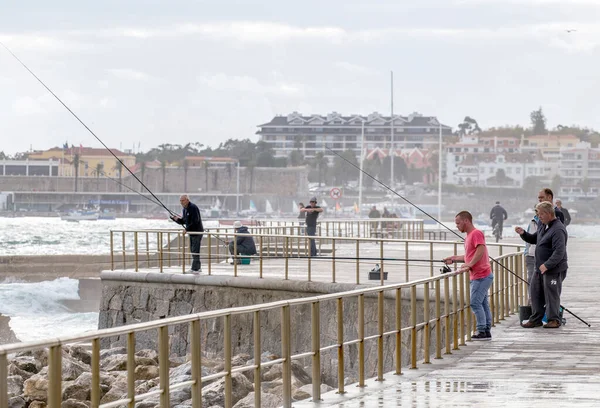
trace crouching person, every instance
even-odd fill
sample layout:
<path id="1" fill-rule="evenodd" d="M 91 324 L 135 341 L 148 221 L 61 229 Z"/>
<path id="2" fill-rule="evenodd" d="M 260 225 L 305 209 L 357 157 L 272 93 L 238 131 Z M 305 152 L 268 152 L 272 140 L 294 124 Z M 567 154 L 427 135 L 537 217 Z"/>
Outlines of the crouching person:
<path id="1" fill-rule="evenodd" d="M 229 252 L 237 261 L 238 265 L 242 261 L 236 255 L 256 255 L 257 251 L 253 237 L 248 235 L 249 236 L 237 236 L 233 242 L 233 240 L 228 243 Z M 233 225 L 235 232 L 239 234 L 249 234 L 248 228 L 242 225 L 241 221 L 235 221 Z M 238 250 L 236 254 L 234 254 L 234 250 Z"/>

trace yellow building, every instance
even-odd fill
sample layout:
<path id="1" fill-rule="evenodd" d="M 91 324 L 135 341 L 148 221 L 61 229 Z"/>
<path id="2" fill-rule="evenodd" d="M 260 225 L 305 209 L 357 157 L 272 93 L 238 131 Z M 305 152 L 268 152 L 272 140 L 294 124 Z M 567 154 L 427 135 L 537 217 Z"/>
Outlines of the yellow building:
<path id="1" fill-rule="evenodd" d="M 78 176 L 87 177 L 101 177 L 105 175 L 111 177 L 118 177 L 118 161 L 107 149 L 101 148 L 80 147 L 60 148 L 56 147 L 48 150 L 31 153 L 27 156 L 31 159 L 58 159 L 60 163 L 59 168 L 59 176 L 71 177 L 75 177 L 75 171 L 74 162 L 77 155 L 79 158 L 79 166 Z M 135 165 L 136 159 L 134 155 L 129 155 L 116 149 L 110 149 L 129 169 Z M 123 168 L 122 175 L 126 174 L 127 170 Z"/>

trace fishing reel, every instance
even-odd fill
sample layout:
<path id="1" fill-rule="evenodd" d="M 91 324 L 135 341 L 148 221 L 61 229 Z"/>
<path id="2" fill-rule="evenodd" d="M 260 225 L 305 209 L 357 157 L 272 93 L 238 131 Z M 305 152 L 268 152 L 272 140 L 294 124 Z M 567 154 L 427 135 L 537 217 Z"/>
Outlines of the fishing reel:
<path id="1" fill-rule="evenodd" d="M 443 268 L 440 269 L 440 272 L 443 274 L 447 273 L 451 273 L 452 271 L 452 270 L 448 265 L 444 265 Z"/>

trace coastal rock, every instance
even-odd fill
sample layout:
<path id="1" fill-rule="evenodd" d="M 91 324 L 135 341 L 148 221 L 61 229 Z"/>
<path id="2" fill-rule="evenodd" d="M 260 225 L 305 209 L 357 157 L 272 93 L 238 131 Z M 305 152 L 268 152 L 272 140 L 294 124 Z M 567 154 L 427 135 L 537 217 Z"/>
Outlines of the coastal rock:
<path id="1" fill-rule="evenodd" d="M 47 401 L 48 381 L 45 374 L 35 374 L 29 379 L 24 382 L 24 389 L 23 396 L 27 399 L 35 401 Z"/>
<path id="2" fill-rule="evenodd" d="M 28 408 L 46 408 L 47 406 L 46 402 L 42 401 L 37 401 L 38 400 L 31 402 L 31 403 Z"/>
<path id="3" fill-rule="evenodd" d="M 8 404 L 8 408 L 26 408 L 28 403 L 24 398 L 20 396 L 16 396 L 9 399 Z"/>
<path id="4" fill-rule="evenodd" d="M 18 396 L 22 394 L 23 390 L 23 385 L 24 381 L 23 377 L 22 377 L 18 375 L 7 376 L 7 384 L 8 396 L 11 397 Z"/>
<path id="5" fill-rule="evenodd" d="M 300 400 L 310 398 L 312 398 L 312 384 L 307 384 L 297 389 L 295 393 L 292 394 L 292 398 L 295 400 Z M 321 394 L 325 393 L 332 390 L 334 389 L 326 384 L 321 384 L 320 389 Z"/>
<path id="6" fill-rule="evenodd" d="M 142 380 L 146 381 L 155 378 L 159 376 L 159 370 L 158 366 L 154 365 L 151 366 L 147 365 L 141 365 L 136 367 L 134 372 L 136 380 Z"/>
<path id="7" fill-rule="evenodd" d="M 91 371 L 90 367 L 80 362 L 69 357 L 63 357 L 62 362 L 62 379 L 65 381 L 69 381 L 77 379 L 82 373 Z"/>
<path id="8" fill-rule="evenodd" d="M 137 352 L 134 354 L 138 357 L 142 357 L 147 358 L 154 360 L 158 365 L 158 354 L 156 350 L 149 349 L 145 349 Z"/>
<path id="9" fill-rule="evenodd" d="M 216 405 L 219 406 L 224 406 L 225 401 L 224 397 L 225 379 L 223 378 L 203 388 L 202 391 L 206 406 Z M 234 373 L 232 376 L 232 403 L 235 404 L 240 400 L 245 397 L 251 392 L 253 391 L 253 385 L 242 373 Z"/>
<path id="10" fill-rule="evenodd" d="M 9 323 L 11 318 L 7 316 L 0 315 L 0 344 L 9 344 L 19 342 L 19 340 L 14 333 L 11 328 Z"/>
<path id="11" fill-rule="evenodd" d="M 83 347 L 81 346 L 74 346 L 70 349 L 69 353 L 71 357 L 87 365 L 91 365 L 91 353 Z"/>
<path id="12" fill-rule="evenodd" d="M 15 365 L 20 369 L 33 374 L 37 374 L 42 368 L 42 364 L 38 361 L 32 356 L 18 356 L 13 359 L 12 362 Z"/>
<path id="13" fill-rule="evenodd" d="M 111 356 L 121 354 L 126 354 L 128 350 L 124 347 L 112 347 L 114 348 L 104 349 L 100 351 L 100 356 L 101 360 L 102 360 Z"/>
<path id="14" fill-rule="evenodd" d="M 261 394 L 261 407 L 266 408 L 277 408 L 283 406 L 283 399 L 281 396 L 263 392 Z M 232 408 L 255 408 L 254 400 L 255 396 L 255 392 L 250 392 L 248 395 L 236 403 Z"/>
<path id="15" fill-rule="evenodd" d="M 127 379 L 125 373 L 120 373 L 114 380 L 111 387 L 107 393 L 101 398 L 101 404 L 105 404 L 121 399 L 127 392 Z"/>
<path id="16" fill-rule="evenodd" d="M 34 374 L 21 369 L 11 362 L 8 367 L 8 372 L 9 376 L 13 375 L 17 375 L 22 377 L 25 380 L 30 378 Z"/>
<path id="17" fill-rule="evenodd" d="M 127 368 L 127 354 L 116 354 L 118 355 L 113 355 L 101 361 L 100 365 L 102 370 L 109 371 L 125 371 Z M 135 356 L 135 365 L 157 365 L 156 361 L 150 358 Z"/>
<path id="18" fill-rule="evenodd" d="M 83 402 L 79 401 L 75 399 L 68 399 L 64 401 L 63 401 L 61 405 L 61 408 L 88 408 L 88 405 Z"/>

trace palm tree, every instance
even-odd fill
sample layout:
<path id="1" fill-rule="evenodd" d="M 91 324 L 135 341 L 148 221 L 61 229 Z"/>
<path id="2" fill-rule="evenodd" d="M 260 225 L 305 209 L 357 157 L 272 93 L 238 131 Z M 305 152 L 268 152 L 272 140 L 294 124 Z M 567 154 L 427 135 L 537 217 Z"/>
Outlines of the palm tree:
<path id="1" fill-rule="evenodd" d="M 205 176 L 205 190 L 208 191 L 209 189 L 209 171 L 208 169 L 209 163 L 208 161 L 204 161 L 203 166 L 204 164 Z"/>
<path id="2" fill-rule="evenodd" d="M 96 168 L 91 172 L 96 175 L 97 185 L 97 190 L 99 190 L 99 178 L 101 174 L 103 174 L 104 163 L 97 163 Z"/>
<path id="3" fill-rule="evenodd" d="M 162 191 L 165 192 L 166 192 L 166 179 L 167 163 L 167 159 L 163 157 L 163 158 L 160 159 L 160 164 L 162 175 Z"/>
<path id="4" fill-rule="evenodd" d="M 80 157 L 78 153 L 76 153 L 73 157 L 72 165 L 74 166 L 75 176 L 75 184 L 74 191 L 77 192 L 78 190 L 78 177 L 79 173 Z"/>
<path id="5" fill-rule="evenodd" d="M 183 162 L 184 180 L 184 192 L 187 192 L 188 190 L 187 184 L 188 178 L 189 163 L 187 159 L 184 156 Z M 190 144 L 186 145 L 187 146 Z"/>
<path id="6" fill-rule="evenodd" d="M 117 160 L 117 162 L 115 166 L 111 169 L 117 171 L 119 181 L 118 188 L 118 192 L 121 192 L 122 190 L 122 182 L 121 184 L 122 176 L 123 165 L 122 162 L 119 160 Z"/>
<path id="7" fill-rule="evenodd" d="M 141 180 L 142 184 L 144 183 L 145 172 L 147 167 L 147 165 L 145 161 L 142 161 L 140 165 L 141 176 Z M 143 186 L 144 185 L 140 185 L 140 192 L 143 191 Z"/>

